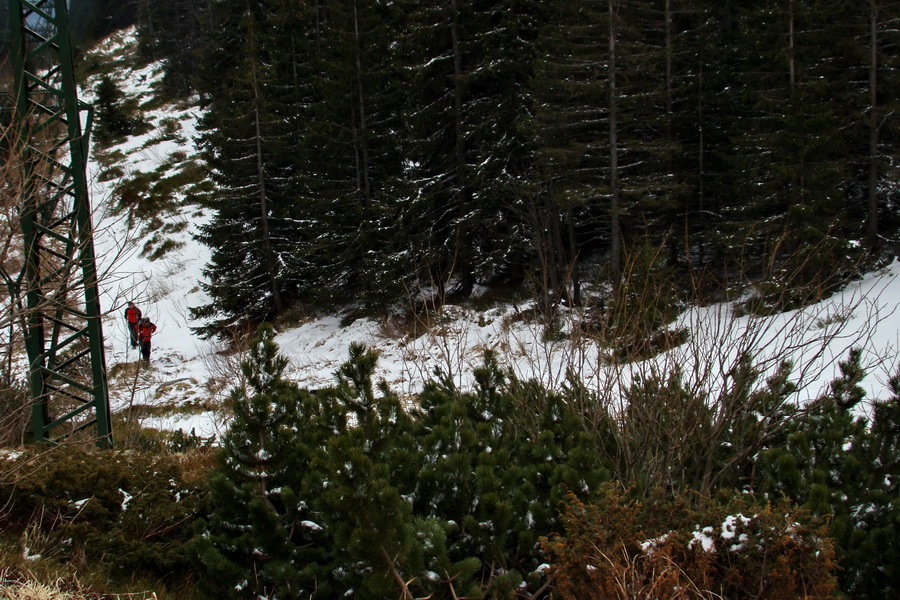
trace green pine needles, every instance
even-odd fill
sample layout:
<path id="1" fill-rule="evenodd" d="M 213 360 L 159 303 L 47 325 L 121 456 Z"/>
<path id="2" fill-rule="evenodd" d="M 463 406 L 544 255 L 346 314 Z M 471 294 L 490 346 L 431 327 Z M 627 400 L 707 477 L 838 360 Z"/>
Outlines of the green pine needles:
<path id="1" fill-rule="evenodd" d="M 384 384 L 373 384 L 378 353 L 358 344 L 350 347 L 350 360 L 338 370 L 336 386 L 312 394 L 283 378 L 286 361 L 278 355 L 271 327 L 265 326 L 242 367 L 247 383 L 232 394 L 234 418 L 224 438 L 221 462 L 211 481 L 215 512 L 201 524 L 192 549 L 207 576 L 201 581 L 213 595 L 240 598 L 277 598 L 336 597 L 351 589 L 357 598 L 480 597 L 488 594 L 506 598 L 522 589 L 536 590 L 546 583 L 537 542 L 555 524 L 557 506 L 568 489 L 590 490 L 609 477 L 610 471 L 589 440 L 573 424 L 574 414 L 562 400 L 538 388 L 510 382 L 490 354 L 477 374 L 478 388 L 474 393 L 461 393 L 445 381 L 435 381 L 424 391 L 417 406 L 408 406 Z"/>
<path id="2" fill-rule="evenodd" d="M 853 350 L 827 395 L 806 407 L 790 404 L 789 365 L 783 365 L 758 392 L 747 393 L 758 374 L 749 356 L 733 374 L 728 406 L 714 406 L 688 392 L 679 373 L 636 382 L 627 392 L 630 409 L 620 414 L 597 406 L 586 389 L 575 385 L 556 393 L 537 383 L 519 381 L 488 352 L 474 375 L 474 389 L 463 392 L 439 371 L 416 398 L 400 398 L 385 382 L 375 383 L 378 352 L 355 343 L 333 386 L 310 393 L 285 378 L 287 360 L 279 354 L 272 327 L 263 325 L 242 367 L 245 382 L 232 392 L 233 417 L 211 483 L 212 513 L 198 527 L 191 549 L 203 574 L 202 585 L 212 597 L 251 598 L 539 598 L 554 586 L 564 598 L 579 559 L 560 543 L 559 532 L 604 531 L 583 519 L 593 511 L 570 512 L 579 506 L 608 502 L 609 485 L 627 491 L 620 502 L 638 500 L 670 506 L 665 514 L 650 510 L 629 525 L 633 530 L 613 532 L 627 556 L 610 568 L 628 570 L 663 558 L 647 554 L 642 532 L 671 530 L 673 539 L 699 539 L 690 524 L 737 513 L 700 514 L 712 505 L 741 504 L 744 513 L 802 528 L 803 569 L 778 569 L 777 595 L 809 585 L 821 590 L 833 589 L 835 560 L 844 569 L 837 574 L 843 589 L 869 599 L 894 590 L 897 549 L 897 502 L 900 377 L 891 401 L 875 403 L 871 423 L 852 412 L 862 399 L 860 353 Z M 697 542 L 691 546 L 666 545 L 687 571 L 717 582 L 710 590 L 741 588 L 731 575 L 719 580 L 713 560 Z M 752 562 L 769 553 L 793 561 L 788 536 L 762 536 L 736 564 L 775 565 L 779 559 Z M 830 516 L 829 540 L 815 531 Z M 744 545 L 729 543 L 727 552 L 740 552 Z"/>
<path id="3" fill-rule="evenodd" d="M 198 525 L 202 533 L 194 540 L 193 552 L 209 577 L 202 582 L 208 591 L 236 598 L 256 598 L 260 596 L 298 598 L 313 591 L 320 576 L 315 567 L 328 559 L 322 527 L 316 523 L 303 497 L 305 480 L 312 458 L 310 448 L 297 440 L 313 443 L 304 433 L 313 434 L 310 395 L 282 377 L 288 361 L 279 355 L 271 327 L 263 327 L 247 358 L 241 366 L 246 383 L 231 394 L 234 417 L 223 439 L 222 460 L 210 483 L 216 508 L 209 520 Z"/>

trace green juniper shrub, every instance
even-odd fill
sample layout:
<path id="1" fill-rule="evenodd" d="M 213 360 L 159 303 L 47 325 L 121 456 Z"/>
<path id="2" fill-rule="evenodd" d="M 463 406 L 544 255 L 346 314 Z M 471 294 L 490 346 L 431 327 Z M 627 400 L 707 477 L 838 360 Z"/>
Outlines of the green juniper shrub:
<path id="1" fill-rule="evenodd" d="M 191 577 L 193 572 L 184 547 L 191 537 L 193 520 L 206 511 L 206 490 L 202 480 L 188 479 L 178 456 L 130 451 L 99 450 L 68 445 L 56 447 L 29 446 L 13 460 L 0 461 L 0 468 L 16 470 L 17 476 L 0 487 L 0 500 L 6 508 L 0 515 L 0 527 L 8 533 L 24 532 L 26 528 L 51 544 L 59 558 L 79 568 L 88 564 L 105 569 L 113 582 L 141 576 L 164 581 L 179 582 Z"/>

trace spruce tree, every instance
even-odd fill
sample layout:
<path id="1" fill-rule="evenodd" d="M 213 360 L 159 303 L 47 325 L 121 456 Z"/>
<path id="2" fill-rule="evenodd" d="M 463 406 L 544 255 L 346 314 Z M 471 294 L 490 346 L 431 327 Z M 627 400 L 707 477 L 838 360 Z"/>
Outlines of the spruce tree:
<path id="1" fill-rule="evenodd" d="M 672 230 L 673 217 L 680 209 L 676 201 L 679 183 L 672 158 L 676 147 L 672 101 L 667 95 L 666 30 L 668 13 L 657 11 L 644 2 L 620 6 L 602 2 L 558 2 L 553 20 L 547 21 L 538 40 L 538 63 L 532 83 L 533 116 L 529 127 L 535 143 L 537 185 L 532 187 L 532 226 L 539 249 L 546 287 L 552 295 L 579 297 L 578 261 L 603 255 L 615 280 L 623 268 L 628 243 L 649 233 L 654 242 L 661 243 Z M 569 291 L 565 277 L 575 276 Z"/>
<path id="2" fill-rule="evenodd" d="M 272 327 L 262 326 L 240 368 L 246 382 L 231 392 L 233 418 L 222 438 L 221 462 L 211 478 L 211 499 L 215 507 L 208 519 L 198 524 L 199 533 L 193 543 L 193 551 L 204 573 L 203 586 L 218 596 L 255 599 L 259 597 L 303 598 L 328 591 L 328 579 L 322 566 L 327 563 L 330 552 L 325 531 L 303 498 L 304 480 L 313 458 L 310 448 L 316 447 L 317 432 L 313 423 L 314 405 L 310 397 L 284 378 L 287 360 L 279 354 Z M 305 444 L 297 443 L 301 431 Z"/>
<path id="3" fill-rule="evenodd" d="M 718 233 L 722 225 L 722 206 L 733 198 L 733 183 L 726 160 L 733 144 L 728 132 L 734 115 L 734 103 L 731 94 L 737 58 L 735 33 L 737 8 L 732 2 L 673 0 L 669 6 L 670 30 L 667 44 L 672 72 L 668 79 L 672 113 L 670 117 L 671 139 L 670 151 L 676 152 L 672 159 L 677 179 L 677 187 L 684 205 L 676 217 L 684 235 L 677 235 L 678 241 L 684 241 L 684 263 L 705 270 L 709 264 L 721 264 L 731 250 L 720 242 Z"/>
<path id="4" fill-rule="evenodd" d="M 286 258 L 293 250 L 291 239 L 292 222 L 287 218 L 292 199 L 286 195 L 281 184 L 283 163 L 278 160 L 286 145 L 277 143 L 290 135 L 275 105 L 280 96 L 269 91 L 279 83 L 279 75 L 275 70 L 277 51 L 266 38 L 270 6 L 243 2 L 219 2 L 215 25 L 225 31 L 216 33 L 222 46 L 212 46 L 207 57 L 205 83 L 213 101 L 203 118 L 200 143 L 216 186 L 208 201 L 213 214 L 209 222 L 201 226 L 198 239 L 213 250 L 210 261 L 204 270 L 206 280 L 200 284 L 210 298 L 210 303 L 192 310 L 194 317 L 210 321 L 197 330 L 204 334 L 220 333 L 245 321 L 258 323 L 275 317 L 287 308 L 285 293 L 287 277 Z"/>
<path id="5" fill-rule="evenodd" d="M 464 90 L 462 76 L 462 52 L 459 43 L 461 17 L 457 1 L 432 4 L 399 2 L 408 18 L 401 40 L 401 64 L 407 74 L 404 82 L 409 90 L 403 111 L 404 129 L 406 136 L 404 147 L 404 176 L 413 186 L 405 200 L 408 226 L 420 235 L 413 238 L 412 264 L 419 288 L 434 289 L 439 299 L 443 297 L 456 269 L 464 271 L 468 268 L 460 231 L 453 224 L 465 208 L 470 193 L 466 183 L 466 150 L 461 118 L 461 109 Z"/>
<path id="6" fill-rule="evenodd" d="M 137 17 L 137 0 L 72 0 L 68 5 L 69 24 L 73 41 L 78 47 L 86 47 L 116 31 L 133 25 Z"/>
<path id="7" fill-rule="evenodd" d="M 525 212 L 520 208 L 522 183 L 530 161 L 521 125 L 527 109 L 525 87 L 532 70 L 531 42 L 536 34 L 535 21 L 538 3 L 523 0 L 488 3 L 466 0 L 456 0 L 435 5 L 402 2 L 407 18 L 400 44 L 408 92 L 403 112 L 407 134 L 405 176 L 413 188 L 406 202 L 411 227 L 417 232 L 414 255 L 419 287 L 429 289 L 441 302 L 448 293 L 467 294 L 475 282 L 520 281 L 530 253 L 528 235 L 522 225 Z"/>
<path id="8" fill-rule="evenodd" d="M 598 199 L 609 195 L 608 81 L 598 74 L 606 63 L 607 33 L 605 17 L 595 3 L 557 2 L 555 18 L 544 21 L 537 42 L 535 72 L 530 81 L 532 116 L 527 125 L 534 150 L 535 169 L 530 179 L 534 184 L 528 191 L 527 208 L 536 262 L 535 266 L 544 312 L 550 314 L 554 303 L 565 298 L 580 301 L 581 276 L 578 263 L 610 240 L 608 213 Z"/>
<path id="9" fill-rule="evenodd" d="M 318 72 L 315 78 L 316 96 L 304 134 L 305 184 L 300 199 L 307 212 L 297 222 L 314 227 L 314 237 L 296 248 L 295 264 L 306 263 L 306 291 L 321 304 L 332 304 L 336 298 L 353 298 L 366 305 L 381 307 L 404 294 L 409 257 L 406 253 L 408 235 L 398 204 L 401 167 L 400 148 L 402 137 L 398 108 L 402 103 L 393 57 L 396 9 L 391 3 L 375 3 L 352 0 L 336 0 L 328 3 L 327 18 L 319 41 Z"/>
<path id="10" fill-rule="evenodd" d="M 322 151 L 313 140 L 315 108 L 322 98 L 318 83 L 321 78 L 325 7 L 321 2 L 311 3 L 300 0 L 273 0 L 264 42 L 267 49 L 270 78 L 266 86 L 268 109 L 277 133 L 266 138 L 270 152 L 270 172 L 274 175 L 268 183 L 276 198 L 283 199 L 278 210 L 278 247 L 286 249 L 279 255 L 284 264 L 280 285 L 287 303 L 309 302 L 318 297 L 328 280 L 322 271 L 326 259 L 321 251 L 320 241 L 329 227 L 327 219 L 317 214 L 318 197 L 311 193 L 315 162 L 321 158 Z"/>
<path id="11" fill-rule="evenodd" d="M 844 241 L 849 231 L 844 208 L 852 177 L 849 142 L 842 113 L 843 91 L 850 85 L 847 67 L 840 53 L 845 16 L 842 2 L 808 2 L 804 0 L 783 0 L 774 4 L 762 3 L 749 6 L 740 19 L 737 33 L 743 66 L 734 79 L 735 100 L 742 117 L 730 122 L 733 147 L 730 171 L 736 183 L 735 200 L 725 209 L 732 246 L 744 245 L 759 262 L 751 267 L 750 276 L 759 277 L 761 265 L 776 264 L 803 288 L 828 283 L 828 275 L 843 268 L 834 263 L 854 253 Z"/>
<path id="12" fill-rule="evenodd" d="M 532 165 L 523 123 L 529 111 L 527 85 L 534 68 L 533 45 L 537 35 L 542 3 L 531 0 L 502 0 L 504 1 L 458 3 L 460 21 L 458 47 L 461 57 L 461 127 L 464 137 L 465 182 L 470 189 L 470 205 L 456 225 L 464 235 L 461 241 L 469 248 L 464 252 L 471 255 L 471 277 L 483 284 L 507 282 L 518 283 L 524 278 L 532 254 L 531 241 L 525 224 L 523 206 L 523 187 Z"/>
<path id="13" fill-rule="evenodd" d="M 97 121 L 96 135 L 98 140 L 105 143 L 110 143 L 117 139 L 129 134 L 134 128 L 135 120 L 129 117 L 123 104 L 123 94 L 115 82 L 108 76 L 104 76 L 96 86 L 94 91 L 96 95 Z"/>
<path id="14" fill-rule="evenodd" d="M 206 9 L 209 4 L 208 0 L 135 0 L 137 7 L 137 29 L 139 44 L 142 54 L 151 60 L 163 62 L 164 75 L 163 83 L 168 92 L 182 96 L 189 94 L 194 88 L 194 80 L 199 66 L 197 61 L 201 48 L 201 22 Z"/>
<path id="15" fill-rule="evenodd" d="M 847 124 L 853 124 L 849 132 L 853 142 L 854 185 L 851 191 L 854 217 L 864 222 L 865 239 L 871 250 L 883 250 L 885 240 L 895 235 L 900 221 L 891 198 L 895 195 L 891 181 L 896 180 L 897 150 L 900 137 L 900 57 L 900 9 L 895 3 L 878 0 L 870 0 L 859 6 L 850 7 L 842 20 L 844 27 L 840 39 L 849 80 L 854 83 L 848 89 L 850 98 L 844 103 L 845 112 L 843 116 Z"/>

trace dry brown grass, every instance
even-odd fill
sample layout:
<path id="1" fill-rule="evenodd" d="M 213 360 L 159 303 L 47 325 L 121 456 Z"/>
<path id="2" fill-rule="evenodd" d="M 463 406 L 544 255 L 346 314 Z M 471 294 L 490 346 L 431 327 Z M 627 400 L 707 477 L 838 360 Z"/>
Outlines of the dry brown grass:
<path id="1" fill-rule="evenodd" d="M 122 594 L 113 594 L 97 592 L 83 585 L 75 578 L 58 578 L 49 582 L 42 582 L 31 572 L 14 567 L 0 569 L 0 600 L 157 600 L 157 594 L 151 591 Z"/>

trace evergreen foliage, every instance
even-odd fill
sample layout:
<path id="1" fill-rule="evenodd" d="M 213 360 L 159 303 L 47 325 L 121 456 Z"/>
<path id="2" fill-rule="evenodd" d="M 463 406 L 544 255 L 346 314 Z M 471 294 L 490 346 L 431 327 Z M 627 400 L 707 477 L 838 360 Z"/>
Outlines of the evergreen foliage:
<path id="1" fill-rule="evenodd" d="M 608 201 L 610 195 L 609 94 L 608 77 L 598 75 L 606 69 L 608 20 L 598 3 L 560 3 L 559 15 L 542 23 L 536 45 L 536 66 L 529 87 L 533 107 L 527 128 L 533 147 L 536 176 L 530 188 L 527 207 L 537 261 L 539 288 L 542 293 L 542 308 L 546 313 L 560 298 L 569 298 L 578 303 L 582 275 L 577 261 L 591 255 L 611 237 Z"/>
<path id="2" fill-rule="evenodd" d="M 859 350 L 851 353 L 828 392 L 808 407 L 791 405 L 787 363 L 760 387 L 757 370 L 747 357 L 733 372 L 727 393 L 713 402 L 692 395 L 678 374 L 638 381 L 627 391 L 627 411 L 613 412 L 576 384 L 554 393 L 537 383 L 517 380 L 487 354 L 472 391 L 460 391 L 440 371 L 417 397 L 404 400 L 375 378 L 378 353 L 354 344 L 332 387 L 309 393 L 290 381 L 271 326 L 263 326 L 241 368 L 244 383 L 231 393 L 233 416 L 207 488 L 185 476 L 177 456 L 71 450 L 49 453 L 35 464 L 40 448 L 0 462 L 0 495 L 3 531 L 21 531 L 32 550 L 50 551 L 61 560 L 94 560 L 116 579 L 129 574 L 166 579 L 198 577 L 199 588 L 216 598 L 339 598 L 351 590 L 359 598 L 536 597 L 550 590 L 562 597 L 591 597 L 583 586 L 615 595 L 624 582 L 660 590 L 691 586 L 736 598 L 752 597 L 765 584 L 769 597 L 793 598 L 803 586 L 824 598 L 835 585 L 854 598 L 884 598 L 896 593 L 898 482 L 900 478 L 900 373 L 892 379 L 892 398 L 874 402 L 868 419 L 855 412 L 863 399 Z M 15 477 L 28 464 L 35 470 L 26 477 Z M 187 545 L 191 520 L 197 535 Z M 192 555 L 197 572 L 185 561 Z"/>
<path id="3" fill-rule="evenodd" d="M 855 143 L 840 124 L 847 122 L 848 101 L 859 101 L 842 93 L 855 66 L 847 60 L 848 47 L 833 44 L 832 39 L 847 40 L 853 35 L 841 30 L 847 21 L 843 3 L 788 1 L 775 3 L 770 10 L 748 10 L 739 16 L 734 41 L 742 49 L 740 69 L 731 98 L 735 114 L 729 125 L 734 149 L 728 156 L 735 184 L 733 203 L 724 209 L 729 216 L 726 229 L 732 247 L 740 247 L 761 260 L 751 273 L 758 273 L 767 259 L 804 280 L 804 285 L 826 278 L 856 258 L 848 243 L 858 232 L 844 217 L 853 178 L 853 161 L 847 160 Z"/>
<path id="4" fill-rule="evenodd" d="M 116 139 L 131 133 L 137 123 L 136 119 L 131 117 L 123 105 L 123 95 L 114 81 L 109 76 L 103 76 L 95 88 L 96 99 L 97 125 L 95 131 L 97 139 L 104 143 L 109 143 Z"/>
<path id="5" fill-rule="evenodd" d="M 73 41 L 78 47 L 85 47 L 120 29 L 133 25 L 137 18 L 137 0 L 72 0 L 68 3 L 69 7 L 68 13 L 70 29 Z"/>
<path id="6" fill-rule="evenodd" d="M 474 284 L 531 284 L 550 323 L 560 302 L 582 303 L 584 282 L 598 274 L 616 281 L 633 246 L 665 246 L 668 267 L 706 269 L 719 281 L 786 274 L 805 291 L 781 299 L 793 307 L 824 292 L 859 261 L 863 250 L 884 248 L 900 221 L 895 211 L 898 119 L 897 10 L 892 4 L 873 0 L 861 11 L 841 1 L 782 0 L 774 3 L 648 2 L 455 0 L 435 6 L 414 2 L 167 0 L 139 3 L 138 31 L 147 55 L 164 59 L 175 90 L 195 89 L 206 104 L 202 141 L 217 187 L 209 197 L 214 219 L 199 237 L 214 250 L 206 272 L 210 303 L 198 309 L 205 334 L 221 333 L 244 320 L 252 324 L 276 317 L 298 302 L 322 308 L 350 302 L 375 310 L 468 294 Z"/>
<path id="7" fill-rule="evenodd" d="M 897 3 L 789 0 L 767 2 L 452 0 L 443 3 L 274 0 L 139 0 L 110 6 L 99 0 L 74 4 L 112 17 L 81 22 L 87 39 L 136 19 L 143 52 L 164 62 L 171 91 L 200 94 L 205 110 L 200 143 L 216 187 L 207 200 L 213 216 L 198 237 L 213 250 L 203 287 L 212 301 L 194 312 L 212 335 L 276 317 L 300 302 L 329 307 L 349 301 L 377 310 L 411 299 L 441 302 L 481 284 L 531 280 L 549 317 L 563 302 L 580 303 L 588 266 L 600 264 L 612 283 L 606 319 L 625 361 L 647 355 L 676 310 L 677 274 L 691 265 L 707 267 L 722 281 L 749 277 L 760 282 L 759 309 L 794 307 L 827 290 L 833 274 L 891 243 L 899 225 L 896 181 L 900 132 L 900 10 Z M 892 381 L 893 396 L 862 416 L 861 355 L 852 351 L 828 393 L 807 406 L 795 406 L 787 361 L 764 381 L 752 355 L 741 355 L 715 398 L 689 388 L 683 371 L 653 373 L 622 390 L 619 412 L 575 384 L 557 393 L 511 376 L 487 353 L 471 393 L 457 388 L 440 372 L 415 399 L 401 398 L 376 376 L 377 353 L 355 344 L 333 387 L 312 393 L 289 382 L 270 327 L 264 326 L 242 367 L 245 382 L 230 397 L 234 413 L 210 487 L 212 506 L 190 547 L 213 597 L 402 597 L 537 597 L 553 584 L 561 595 L 611 594 L 619 575 L 649 577 L 677 563 L 679 576 L 659 583 L 672 594 L 691 583 L 730 597 L 744 597 L 747 583 L 776 582 L 770 597 L 794 597 L 803 585 L 823 596 L 831 591 L 832 549 L 812 515 L 828 519 L 841 591 L 861 599 L 895 596 L 900 562 L 900 373 Z M 189 489 L 173 461 L 113 455 L 89 475 L 77 468 L 85 458 L 75 453 L 43 463 L 33 479 L 1 488 L 5 529 L 41 516 L 35 527 L 50 532 L 61 557 L 107 560 L 113 572 L 183 576 L 187 522 L 203 510 L 203 490 Z M 134 126 L 109 78 L 98 86 L 98 137 L 113 140 Z M 741 553 L 719 539 L 714 556 L 691 544 L 694 523 L 719 525 L 738 512 L 745 515 Z M 608 480 L 632 491 L 644 508 L 602 486 Z M 723 505 L 707 500 L 733 489 L 746 498 Z M 697 490 L 700 500 L 685 501 L 682 490 Z"/>
<path id="8" fill-rule="evenodd" d="M 482 561 L 480 578 L 487 579 L 498 570 L 509 574 L 491 584 L 497 589 L 524 583 L 530 588 L 541 583 L 536 570 L 543 560 L 534 552 L 538 537 L 556 524 L 556 508 L 568 489 L 587 495 L 611 475 L 611 466 L 602 459 L 595 439 L 580 426 L 576 415 L 567 401 L 533 383 L 520 382 L 501 370 L 492 354 L 486 355 L 484 365 L 475 372 L 476 392 L 460 394 L 448 381 L 432 383 L 421 395 L 420 438 L 426 459 L 418 474 L 414 506 L 424 517 L 441 519 L 453 525 L 446 542 L 450 557 L 458 561 L 475 556 Z"/>
<path id="9" fill-rule="evenodd" d="M 137 5 L 136 16 L 141 52 L 147 59 L 163 62 L 164 76 L 163 82 L 167 91 L 174 95 L 186 95 L 193 90 L 198 68 L 199 46 L 201 39 L 201 15 L 207 4 L 206 0 L 168 0 L 164 2 L 153 0 L 131 0 Z"/>
<path id="10" fill-rule="evenodd" d="M 190 522 L 207 512 L 207 490 L 201 478 L 193 477 L 176 455 L 138 451 L 99 451 L 70 445 L 53 448 L 32 447 L 0 461 L 0 500 L 5 508 L 0 517 L 0 531 L 5 542 L 12 538 L 23 543 L 18 552 L 27 561 L 42 557 L 46 560 L 69 565 L 75 570 L 105 575 L 111 583 L 146 578 L 178 587 L 193 577 L 195 572 L 189 565 L 187 545 L 191 538 Z"/>
<path id="11" fill-rule="evenodd" d="M 341 0 L 328 3 L 326 25 L 316 39 L 314 98 L 299 138 L 308 158 L 303 188 L 299 191 L 303 208 L 295 215 L 304 233 L 300 259 L 303 293 L 326 305 L 338 302 L 338 298 L 357 297 L 362 304 L 380 306 L 404 294 L 408 276 L 408 233 L 395 227 L 401 218 L 400 200 L 405 194 L 401 180 L 401 125 L 399 107 L 403 105 L 402 90 L 397 84 L 396 44 L 391 37 L 397 9 L 390 3 L 363 3 Z"/>
<path id="12" fill-rule="evenodd" d="M 212 595 L 236 598 L 256 598 L 261 595 L 290 598 L 307 596 L 320 585 L 318 564 L 327 557 L 328 549 L 322 542 L 322 528 L 316 524 L 303 500 L 305 474 L 312 459 L 307 447 L 296 443 L 299 432 L 304 432 L 304 443 L 313 445 L 315 430 L 311 429 L 310 398 L 282 376 L 288 362 L 278 354 L 271 327 L 263 327 L 241 366 L 246 384 L 233 390 L 231 399 L 234 417 L 222 441 L 222 463 L 210 481 L 210 492 L 215 508 L 207 520 L 198 522 L 199 536 L 195 538 L 192 550 L 207 577 L 201 583 Z"/>
<path id="13" fill-rule="evenodd" d="M 622 568 L 652 579 L 660 561 L 674 561 L 692 583 L 737 597 L 766 580 L 782 598 L 806 586 L 825 595 L 835 586 L 834 565 L 841 588 L 862 599 L 892 594 L 896 554 L 896 493 L 900 460 L 896 441 L 900 374 L 894 379 L 895 398 L 875 403 L 871 424 L 851 412 L 863 400 L 859 351 L 852 352 L 828 393 L 807 408 L 792 404 L 788 362 L 762 383 L 749 355 L 732 372 L 728 388 L 714 401 L 693 396 L 678 373 L 637 381 L 626 391 L 625 413 L 603 412 L 585 390 L 575 386 L 558 393 L 506 373 L 491 353 L 474 373 L 475 389 L 463 393 L 441 373 L 408 405 L 383 382 L 374 383 L 378 354 L 362 345 L 351 345 L 349 360 L 337 371 L 335 385 L 309 394 L 284 379 L 285 358 L 279 357 L 270 326 L 265 326 L 242 368 L 247 384 L 233 393 L 235 417 L 223 441 L 222 462 L 211 482 L 214 510 L 193 545 L 216 594 L 232 597 L 298 597 L 338 595 L 349 589 L 362 598 L 521 597 L 555 584 L 562 591 L 583 585 L 569 578 L 577 561 L 593 560 L 580 536 L 606 531 L 601 550 L 611 557 L 608 585 Z M 722 549 L 700 549 L 703 525 L 722 523 Z M 609 493 L 607 481 L 626 486 L 647 508 L 631 513 L 625 498 Z M 633 553 L 638 542 L 655 539 L 653 552 Z M 582 502 L 603 507 L 602 517 L 578 508 Z M 562 526 L 576 539 L 553 538 Z M 825 541 L 820 518 L 829 518 Z M 552 564 L 551 579 L 540 565 Z M 557 509 L 568 505 L 562 522 Z M 735 524 L 726 537 L 724 522 Z"/>
<path id="14" fill-rule="evenodd" d="M 372 383 L 378 354 L 361 345 L 351 345 L 349 361 L 339 369 L 335 386 L 306 395 L 283 379 L 284 359 L 279 356 L 266 326 L 243 367 L 248 386 L 233 392 L 235 416 L 223 441 L 222 462 L 210 484 L 215 509 L 195 540 L 194 549 L 211 591 L 231 597 L 252 597 L 256 594 L 301 598 L 313 593 L 327 597 L 331 590 L 352 590 L 360 598 L 451 596 L 451 592 L 512 598 L 514 590 L 536 589 L 546 582 L 537 568 L 542 562 L 536 541 L 556 524 L 555 507 L 570 487 L 585 495 L 610 476 L 590 436 L 578 427 L 575 414 L 560 397 L 506 376 L 490 355 L 476 375 L 480 385 L 474 393 L 461 393 L 445 382 L 430 385 L 417 409 L 409 409 L 385 384 Z M 516 414 L 517 418 L 499 419 L 500 414 Z"/>
<path id="15" fill-rule="evenodd" d="M 251 11 L 222 1 L 217 25 L 234 31 L 231 42 L 238 45 L 239 53 L 225 46 L 210 58 L 208 77 L 218 88 L 232 90 L 229 99 L 222 98 L 206 113 L 202 125 L 205 132 L 200 141 L 217 190 L 212 201 L 215 212 L 212 220 L 201 228 L 199 239 L 214 248 L 209 265 L 203 270 L 208 280 L 201 285 L 216 302 L 194 310 L 195 316 L 212 321 L 208 329 L 221 332 L 243 320 L 262 321 L 284 311 L 287 305 L 285 256 L 291 253 L 294 244 L 288 231 L 292 225 L 290 218 L 291 198 L 285 186 L 284 165 L 275 151 L 289 142 L 290 131 L 282 126 L 283 109 L 277 105 L 280 97 L 266 91 L 281 87 L 274 50 L 263 35 L 272 16 L 263 5 L 255 4 Z"/>
<path id="16" fill-rule="evenodd" d="M 761 454 L 759 461 L 760 489 L 772 495 L 782 495 L 818 515 L 831 517 L 829 532 L 835 541 L 838 558 L 843 568 L 839 573 L 842 588 L 856 598 L 883 598 L 897 593 L 897 559 L 900 554 L 898 487 L 900 480 L 900 448 L 897 443 L 900 412 L 900 374 L 891 378 L 892 396 L 889 400 L 872 402 L 871 420 L 858 415 L 856 410 L 866 394 L 858 385 L 865 374 L 860 365 L 862 351 L 855 348 L 841 365 L 841 377 L 832 383 L 829 393 L 818 399 L 801 415 L 789 421 L 780 438 Z"/>

